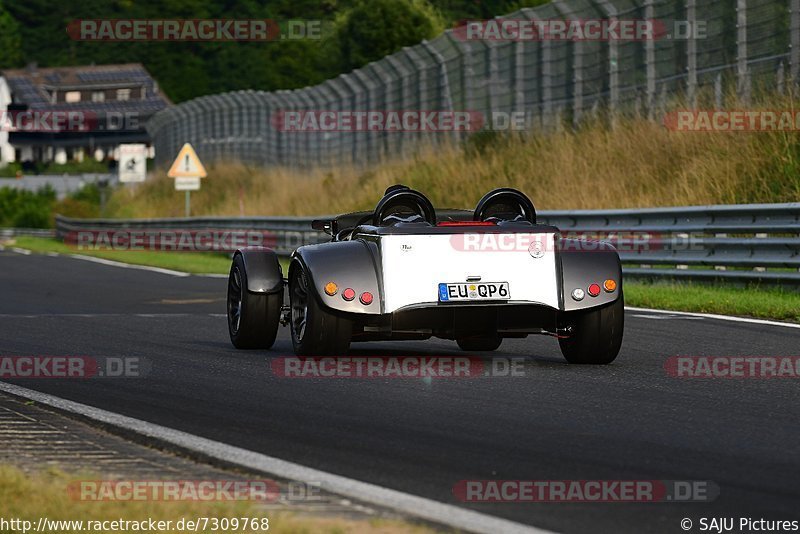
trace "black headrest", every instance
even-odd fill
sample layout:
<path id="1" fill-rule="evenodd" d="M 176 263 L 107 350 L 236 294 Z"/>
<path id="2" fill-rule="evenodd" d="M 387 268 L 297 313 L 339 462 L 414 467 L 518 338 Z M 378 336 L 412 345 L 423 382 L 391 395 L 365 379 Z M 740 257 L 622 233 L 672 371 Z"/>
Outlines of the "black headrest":
<path id="1" fill-rule="evenodd" d="M 524 193 L 512 188 L 498 188 L 487 193 L 478 203 L 475 209 L 473 220 L 478 221 L 484 221 L 491 218 L 510 221 L 527 221 L 532 224 L 536 224 L 536 214 L 534 206 L 530 199 Z"/>
<path id="2" fill-rule="evenodd" d="M 384 224 L 387 217 L 391 215 L 395 215 L 404 218 L 414 215 L 419 215 L 426 222 L 432 225 L 436 225 L 436 213 L 429 199 L 419 192 L 402 185 L 398 185 L 388 188 L 386 194 L 379 202 L 374 212 L 373 220 L 373 224 L 378 225 Z"/>

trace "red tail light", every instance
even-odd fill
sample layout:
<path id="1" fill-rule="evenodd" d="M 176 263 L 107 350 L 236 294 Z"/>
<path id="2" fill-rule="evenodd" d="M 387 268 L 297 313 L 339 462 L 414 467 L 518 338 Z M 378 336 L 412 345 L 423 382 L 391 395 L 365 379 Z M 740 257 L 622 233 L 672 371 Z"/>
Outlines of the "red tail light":
<path id="1" fill-rule="evenodd" d="M 363 292 L 360 296 L 360 302 L 365 305 L 370 305 L 373 301 L 373 295 L 369 292 Z"/>
<path id="2" fill-rule="evenodd" d="M 342 298 L 346 301 L 352 301 L 355 297 L 355 293 L 354 289 L 350 288 L 346 288 L 342 293 Z"/>

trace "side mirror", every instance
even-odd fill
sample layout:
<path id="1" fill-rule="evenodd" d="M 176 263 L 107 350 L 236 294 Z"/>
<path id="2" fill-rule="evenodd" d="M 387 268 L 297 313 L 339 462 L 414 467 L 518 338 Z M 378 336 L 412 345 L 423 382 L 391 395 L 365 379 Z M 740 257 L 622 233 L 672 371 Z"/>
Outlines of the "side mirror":
<path id="1" fill-rule="evenodd" d="M 333 235 L 333 221 L 329 220 L 312 220 L 312 229 L 323 232 L 331 236 Z"/>

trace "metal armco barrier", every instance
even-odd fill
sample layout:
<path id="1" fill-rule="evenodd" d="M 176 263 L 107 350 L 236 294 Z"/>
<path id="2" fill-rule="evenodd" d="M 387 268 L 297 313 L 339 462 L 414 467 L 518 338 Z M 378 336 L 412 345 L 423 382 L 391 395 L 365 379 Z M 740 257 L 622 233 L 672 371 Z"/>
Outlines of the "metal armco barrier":
<path id="1" fill-rule="evenodd" d="M 45 237 L 55 237 L 56 234 L 54 230 L 50 229 L 26 228 L 0 228 L 0 241 L 7 239 L 11 239 L 18 236 Z"/>
<path id="2" fill-rule="evenodd" d="M 800 284 L 800 203 L 788 203 L 615 210 L 545 211 L 537 213 L 539 222 L 558 226 L 564 236 L 607 241 L 615 245 L 625 266 L 626 276 L 655 278 L 662 277 L 702 280 L 754 281 Z M 57 235 L 62 238 L 70 232 L 89 230 L 141 229 L 146 230 L 210 230 L 231 229 L 264 231 L 274 235 L 274 249 L 281 254 L 288 254 L 300 245 L 328 241 L 328 236 L 311 228 L 311 220 L 327 216 L 305 217 L 263 217 L 241 218 L 209 217 L 123 220 L 107 219 L 73 219 L 57 216 Z"/>

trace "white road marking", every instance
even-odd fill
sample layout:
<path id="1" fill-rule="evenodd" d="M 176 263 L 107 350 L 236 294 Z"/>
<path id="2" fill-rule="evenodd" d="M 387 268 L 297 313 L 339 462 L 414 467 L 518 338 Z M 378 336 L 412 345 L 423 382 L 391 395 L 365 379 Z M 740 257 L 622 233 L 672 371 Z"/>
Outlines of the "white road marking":
<path id="1" fill-rule="evenodd" d="M 488 533 L 516 533 L 547 534 L 552 531 L 545 530 L 417 496 L 326 472 L 162 426 L 0 381 L 0 390 L 63 411 L 79 415 L 88 419 L 131 432 L 215 459 L 249 469 L 292 480 L 318 482 L 323 490 L 434 522 L 471 532 Z"/>
<path id="2" fill-rule="evenodd" d="M 131 269 L 144 270 L 174 276 L 183 277 L 190 276 L 190 273 L 155 267 L 150 266 L 138 265 L 121 262 L 88 256 L 75 254 L 71 254 L 70 257 L 105 265 Z"/>
<path id="3" fill-rule="evenodd" d="M 26 255 L 31 255 L 31 251 L 29 250 L 24 249 L 16 247 L 12 247 L 11 250 L 16 253 Z"/>
<path id="4" fill-rule="evenodd" d="M 632 318 L 633 317 L 656 320 L 670 320 L 674 319 L 683 320 L 703 320 L 703 317 L 692 317 L 679 315 L 675 315 L 671 313 L 668 315 L 656 315 L 636 314 L 632 314 Z"/>
<path id="5" fill-rule="evenodd" d="M 713 319 L 736 322 L 765 325 L 770 326 L 776 326 L 800 329 L 800 324 L 751 318 L 713 314 L 652 309 L 625 306 L 626 311 L 628 311 L 675 315 L 680 316 L 699 318 Z"/>

